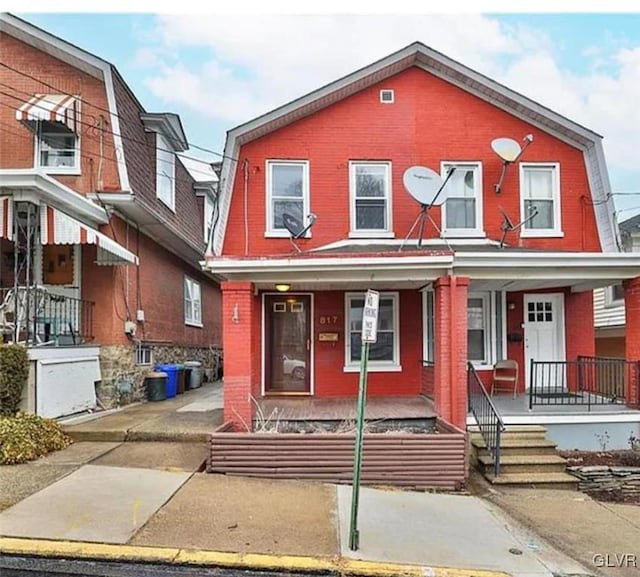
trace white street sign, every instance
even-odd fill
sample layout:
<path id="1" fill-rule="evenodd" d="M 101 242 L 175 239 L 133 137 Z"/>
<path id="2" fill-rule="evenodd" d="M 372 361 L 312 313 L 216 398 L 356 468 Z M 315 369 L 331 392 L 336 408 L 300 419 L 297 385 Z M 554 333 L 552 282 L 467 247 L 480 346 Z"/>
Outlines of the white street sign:
<path id="1" fill-rule="evenodd" d="M 377 340 L 377 330 L 379 301 L 379 293 L 376 291 L 368 290 L 365 297 L 362 322 L 362 332 L 361 337 L 363 343 L 375 343 Z"/>

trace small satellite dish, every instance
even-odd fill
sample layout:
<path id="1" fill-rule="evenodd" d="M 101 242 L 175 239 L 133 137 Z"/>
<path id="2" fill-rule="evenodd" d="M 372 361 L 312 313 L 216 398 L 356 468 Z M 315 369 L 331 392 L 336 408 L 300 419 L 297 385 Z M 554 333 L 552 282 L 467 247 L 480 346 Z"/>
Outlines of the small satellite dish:
<path id="1" fill-rule="evenodd" d="M 502 185 L 508 165 L 517 161 L 529 145 L 533 142 L 534 138 L 532 134 L 528 134 L 522 139 L 526 142 L 522 148 L 517 141 L 510 138 L 503 137 L 495 139 L 491 142 L 491 147 L 496 154 L 503 160 L 503 167 L 499 182 L 494 187 L 497 194 L 501 192 Z"/>
<path id="2" fill-rule="evenodd" d="M 418 166 L 409 167 L 404 173 L 403 178 L 403 184 L 411 196 L 422 205 L 430 205 L 434 207 L 436 198 L 442 187 L 443 183 L 441 176 L 433 170 L 426 167 Z M 439 204 L 443 203 L 445 199 L 443 198 Z"/>
<path id="3" fill-rule="evenodd" d="M 521 152 L 521 148 L 518 142 L 510 138 L 496 138 L 491 143 L 491 147 L 496 154 L 505 162 L 513 162 L 517 159 Z"/>
<path id="4" fill-rule="evenodd" d="M 290 241 L 299 253 L 301 250 L 294 241 L 294 239 L 298 239 L 304 236 L 314 223 L 316 219 L 316 215 L 312 213 L 306 216 L 310 223 L 305 227 L 297 217 L 285 212 L 286 213 L 282 213 L 282 218 L 283 224 L 290 234 Z"/>
<path id="5" fill-rule="evenodd" d="M 532 207 L 528 216 L 524 220 L 515 225 L 511 219 L 502 207 L 498 207 L 503 216 L 503 221 L 501 227 L 502 235 L 499 247 L 503 248 L 505 243 L 506 237 L 509 232 L 517 230 L 522 227 L 528 222 L 534 218 L 538 213 L 537 207 Z"/>

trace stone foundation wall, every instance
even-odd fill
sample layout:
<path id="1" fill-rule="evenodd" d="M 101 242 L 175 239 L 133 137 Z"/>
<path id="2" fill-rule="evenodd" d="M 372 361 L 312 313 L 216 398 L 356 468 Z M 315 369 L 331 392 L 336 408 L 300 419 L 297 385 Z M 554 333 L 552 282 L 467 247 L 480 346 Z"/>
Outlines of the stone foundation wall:
<path id="1" fill-rule="evenodd" d="M 148 373 L 152 371 L 154 366 L 158 364 L 179 363 L 189 360 L 199 361 L 203 363 L 204 380 L 207 382 L 221 378 L 223 366 L 221 349 L 217 347 L 193 347 L 173 345 L 149 345 L 152 350 L 152 365 L 136 365 L 136 345 L 131 345 L 112 345 L 100 347 L 100 363 L 102 379 L 96 387 L 96 393 L 100 405 L 107 409 L 125 405 L 133 402 L 145 400 L 144 380 Z"/>
<path id="2" fill-rule="evenodd" d="M 597 491 L 620 491 L 624 494 L 633 495 L 640 495 L 640 467 L 602 466 L 586 466 L 582 467 L 568 467 L 566 471 L 575 476 L 579 479 L 579 490 L 587 493 Z"/>

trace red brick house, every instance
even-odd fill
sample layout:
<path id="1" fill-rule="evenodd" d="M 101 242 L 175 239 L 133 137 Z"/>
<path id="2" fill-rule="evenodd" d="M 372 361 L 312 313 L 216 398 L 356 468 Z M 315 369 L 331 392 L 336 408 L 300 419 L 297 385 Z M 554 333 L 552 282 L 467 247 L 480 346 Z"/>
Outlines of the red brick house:
<path id="1" fill-rule="evenodd" d="M 98 402 L 105 406 L 143 395 L 142 378 L 154 363 L 201 359 L 211 379 L 217 371 L 221 338 L 220 292 L 218 283 L 199 266 L 210 228 L 218 178 L 208 164 L 187 168 L 179 155 L 188 149 L 187 137 L 176 113 L 147 113 L 113 65 L 8 13 L 0 15 L 0 198 L 2 325 L 5 342 L 21 341 L 29 344 L 34 373 L 24 406 L 46 416 L 58 416 L 93 407 Z"/>
<path id="2" fill-rule="evenodd" d="M 265 401 L 288 403 L 357 395 L 363 298 L 366 289 L 380 290 L 381 302 L 378 342 L 370 350 L 368 398 L 427 396 L 439 418 L 464 429 L 468 411 L 468 361 L 487 386 L 491 383 L 495 362 L 504 358 L 517 360 L 519 371 L 516 393 L 521 396 L 543 377 L 544 367 L 561 367 L 564 391 L 577 388 L 572 362 L 595 356 L 592 289 L 623 280 L 626 288 L 628 324 L 640 327 L 640 258 L 620 253 L 601 136 L 417 42 L 368 66 L 229 131 L 221 174 L 220 217 L 204 267 L 223 278 L 223 341 L 225 349 L 225 418 L 241 430 Z M 422 243 L 415 222 L 422 208 L 403 186 L 403 175 L 412 166 L 426 167 L 445 177 L 453 166 L 456 170 L 443 190 L 447 203 L 430 209 Z M 528 134 L 534 138 L 516 161 L 505 163 L 492 148 L 493 140 L 506 137 L 521 143 Z M 292 240 L 283 213 L 291 214 L 302 226 L 316 220 L 300 238 Z M 637 380 L 623 385 L 626 402 L 638 404 Z M 640 339 L 627 340 L 627 359 L 640 360 Z M 514 227 L 505 236 L 506 214 Z"/>

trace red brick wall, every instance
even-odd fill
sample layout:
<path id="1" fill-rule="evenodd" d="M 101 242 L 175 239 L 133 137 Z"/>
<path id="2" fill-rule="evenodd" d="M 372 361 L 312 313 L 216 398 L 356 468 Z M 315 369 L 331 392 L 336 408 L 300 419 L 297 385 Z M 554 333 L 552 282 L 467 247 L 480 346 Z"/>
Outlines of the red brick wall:
<path id="1" fill-rule="evenodd" d="M 140 257 L 140 266 L 93 266 L 95 247 L 83 246 L 83 298 L 96 302 L 95 314 L 96 340 L 102 344 L 123 344 L 128 342 L 124 332 L 124 323 L 127 317 L 127 303 L 131 320 L 135 320 L 137 308 L 144 310 L 145 322 L 138 324 L 136 338 L 147 341 L 170 342 L 180 345 L 203 346 L 221 344 L 221 295 L 218 285 L 143 234 L 138 235 L 134 227 L 114 218 L 115 239 Z M 201 289 L 203 328 L 184 325 L 184 278 L 185 274 L 200 283 Z M 110 228 L 106 227 L 102 232 L 114 236 Z"/>
<path id="2" fill-rule="evenodd" d="M 345 373 L 343 369 L 345 365 L 345 327 L 345 294 L 341 291 L 314 292 L 314 341 L 315 395 L 321 397 L 355 396 L 358 392 L 359 372 Z M 402 372 L 368 372 L 367 393 L 372 396 L 381 395 L 420 395 L 422 374 L 422 312 L 421 295 L 416 291 L 399 291 L 400 361 Z M 319 342 L 320 332 L 336 332 L 339 336 L 339 342 Z M 319 320 L 323 316 L 338 317 L 337 325 L 322 325 Z"/>
<path id="3" fill-rule="evenodd" d="M 565 294 L 565 321 L 566 360 L 571 361 L 577 360 L 578 356 L 595 356 L 595 334 L 593 306 L 593 293 L 589 291 L 573 293 L 568 290 Z"/>
<path id="4" fill-rule="evenodd" d="M 299 240 L 301 248 L 309 248 L 347 238 L 349 231 L 349 160 L 392 160 L 393 227 L 397 238 L 401 238 L 408 232 L 418 213 L 418 206 L 404 189 L 401 178 L 406 168 L 419 163 L 440 172 L 440 161 L 482 161 L 485 229 L 489 238 L 499 240 L 501 236 L 501 206 L 516 221 L 520 220 L 519 172 L 517 166 L 511 166 L 504 181 L 501 194 L 497 195 L 493 190 L 500 177 L 502 164 L 489 145 L 495 137 L 506 136 L 519 140 L 531 132 L 536 139 L 523 156 L 523 162 L 560 162 L 562 222 L 564 238 L 521 239 L 522 246 L 529 247 L 600 251 L 600 246 L 592 207 L 581 199 L 589 189 L 583 153 L 517 118 L 420 69 L 412 68 L 356 94 L 317 113 L 249 143 L 241 147 L 227 229 L 236 233 L 226 235 L 223 253 L 230 255 L 244 255 L 243 160 L 249 161 L 248 177 L 250 254 L 272 254 L 290 252 L 289 239 L 265 239 L 265 159 L 304 159 L 310 161 L 310 209 L 319 217 L 312 230 L 313 238 Z M 395 105 L 379 104 L 379 91 L 382 87 L 395 89 Z M 428 225 L 425 234 L 429 237 L 438 236 L 432 225 Z M 509 243 L 518 244 L 518 232 L 509 235 Z M 440 222 L 439 209 L 431 213 L 436 222 Z"/>
<path id="5" fill-rule="evenodd" d="M 0 53 L 5 64 L 38 79 L 38 81 L 0 66 L 0 81 L 3 85 L 1 91 L 10 95 L 0 94 L 0 126 L 2 134 L 0 141 L 0 168 L 33 168 L 35 162 L 33 133 L 15 119 L 15 111 L 36 93 L 63 93 L 77 95 L 81 98 L 80 119 L 81 176 L 50 175 L 64 184 L 82 193 L 93 192 L 97 187 L 98 167 L 102 156 L 102 177 L 105 190 L 120 190 L 120 185 L 112 135 L 108 132 L 113 130 L 110 121 L 105 86 L 103 82 L 6 34 L 1 34 L 0 39 Z M 96 127 L 102 115 L 106 122 L 102 155 L 100 154 L 100 132 Z"/>
<path id="6" fill-rule="evenodd" d="M 422 367 L 422 382 L 420 394 L 428 396 L 433 397 L 434 391 L 434 381 L 435 377 L 434 372 L 434 366 L 432 365 Z"/>

